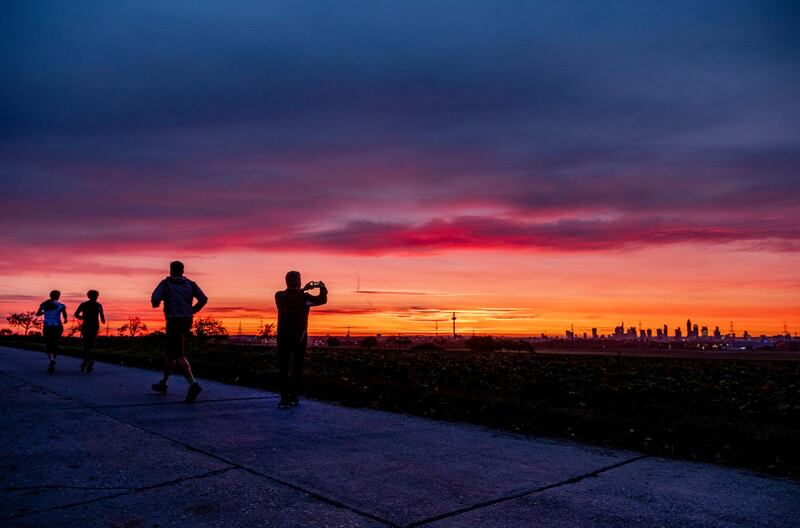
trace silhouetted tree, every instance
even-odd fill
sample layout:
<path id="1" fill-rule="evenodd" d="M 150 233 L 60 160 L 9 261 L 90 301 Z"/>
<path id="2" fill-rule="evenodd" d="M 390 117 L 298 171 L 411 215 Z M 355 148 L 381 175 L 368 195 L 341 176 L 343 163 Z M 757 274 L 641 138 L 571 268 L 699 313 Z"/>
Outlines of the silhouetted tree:
<path id="1" fill-rule="evenodd" d="M 67 337 L 73 337 L 77 334 L 81 334 L 82 327 L 81 322 L 74 319 L 67 333 Z"/>
<path id="2" fill-rule="evenodd" d="M 147 330 L 147 326 L 141 321 L 139 317 L 133 316 L 129 316 L 128 322 L 124 324 L 118 328 L 118 332 L 120 336 L 128 335 L 130 338 L 134 338 L 139 334 L 144 334 Z"/>
<path id="3" fill-rule="evenodd" d="M 8 336 L 13 335 L 13 331 L 9 329 L 5 328 L 4 329 L 0 329 L 0 336 Z"/>
<path id="4" fill-rule="evenodd" d="M 275 327 L 274 323 L 266 323 L 258 329 L 258 337 L 263 339 L 267 339 L 271 338 L 275 336 Z"/>
<path id="5" fill-rule="evenodd" d="M 193 321 L 192 329 L 197 337 L 201 340 L 212 337 L 222 337 L 227 338 L 229 334 L 222 322 L 211 316 L 207 316 L 203 317 L 199 317 Z"/>
<path id="6" fill-rule="evenodd" d="M 10 326 L 22 328 L 24 331 L 24 335 L 28 336 L 29 330 L 41 328 L 42 324 L 41 318 L 37 317 L 35 311 L 27 311 L 29 312 L 12 313 L 6 318 Z"/>

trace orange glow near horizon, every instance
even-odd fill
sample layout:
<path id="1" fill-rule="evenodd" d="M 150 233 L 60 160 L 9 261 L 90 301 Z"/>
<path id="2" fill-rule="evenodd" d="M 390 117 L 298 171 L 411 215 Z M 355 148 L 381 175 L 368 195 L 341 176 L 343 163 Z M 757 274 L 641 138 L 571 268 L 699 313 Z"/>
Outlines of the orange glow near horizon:
<path id="1" fill-rule="evenodd" d="M 754 251 L 734 246 L 702 246 L 686 244 L 639 250 L 572 253 L 474 250 L 400 256 L 366 256 L 292 252 L 288 253 L 226 252 L 215 255 L 178 255 L 186 264 L 188 277 L 198 282 L 211 300 L 202 314 L 221 318 L 231 334 L 237 334 L 240 322 L 244 334 L 253 334 L 262 322 L 275 322 L 274 292 L 283 287 L 283 274 L 290 269 L 300 269 L 304 280 L 324 280 L 330 289 L 329 305 L 312 310 L 310 333 L 343 335 L 350 329 L 351 335 L 435 334 L 451 334 L 451 313 L 456 311 L 459 334 L 530 335 L 546 334 L 560 337 L 572 324 L 579 335 L 596 327 L 601 334 L 609 334 L 617 324 L 657 329 L 667 323 L 671 335 L 677 325 L 684 329 L 686 319 L 727 332 L 732 320 L 737 334 L 772 335 L 782 332 L 785 321 L 792 333 L 800 324 L 800 305 L 796 293 L 800 255 L 775 251 Z M 149 293 L 164 274 L 169 259 L 145 255 L 128 257 L 118 256 L 92 257 L 91 261 L 74 260 L 74 273 L 66 265 L 55 271 L 37 270 L 3 275 L 0 308 L 5 313 L 35 309 L 50 289 L 60 288 L 71 315 L 89 287 L 100 290 L 112 335 L 129 315 L 140 316 L 152 331 L 164 326 L 160 311 L 149 308 Z"/>

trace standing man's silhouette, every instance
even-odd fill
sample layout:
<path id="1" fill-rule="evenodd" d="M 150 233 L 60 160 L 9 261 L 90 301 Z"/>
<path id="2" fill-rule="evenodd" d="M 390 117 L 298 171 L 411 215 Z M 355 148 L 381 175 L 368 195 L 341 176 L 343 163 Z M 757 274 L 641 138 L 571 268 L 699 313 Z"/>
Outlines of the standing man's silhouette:
<path id="1" fill-rule="evenodd" d="M 84 354 L 83 360 L 81 364 L 81 370 L 87 373 L 91 373 L 93 369 L 94 363 L 92 352 L 99 330 L 100 320 L 104 324 L 106 323 L 102 304 L 98 303 L 99 291 L 90 289 L 87 293 L 88 300 L 80 304 L 74 315 L 77 320 L 82 321 L 81 330 L 81 334 L 83 342 Z"/>
<path id="2" fill-rule="evenodd" d="M 56 364 L 56 359 L 59 348 L 59 339 L 63 333 L 62 316 L 64 325 L 68 322 L 66 307 L 63 303 L 59 302 L 61 292 L 57 290 L 52 290 L 49 295 L 49 299 L 40 304 L 36 314 L 38 316 L 44 315 L 43 330 L 43 334 L 49 359 L 48 374 L 54 373 Z"/>
<path id="3" fill-rule="evenodd" d="M 277 347 L 279 366 L 281 398 L 278 404 L 278 408 L 284 409 L 299 403 L 297 396 L 299 390 L 304 357 L 307 344 L 307 326 L 310 307 L 322 305 L 327 302 L 327 288 L 323 282 L 308 282 L 305 287 L 301 288 L 301 274 L 296 271 L 291 271 L 286 274 L 286 290 L 276 292 L 275 297 L 278 313 Z M 320 294 L 315 296 L 305 292 L 319 287 Z M 290 363 L 292 372 L 290 377 L 289 371 Z"/>
<path id="4" fill-rule="evenodd" d="M 163 378 L 159 383 L 151 385 L 153 390 L 165 395 L 167 391 L 167 381 L 176 363 L 180 364 L 186 378 L 190 385 L 185 402 L 193 403 L 202 389 L 194 377 L 189 362 L 185 355 L 186 340 L 191 331 L 193 315 L 201 310 L 209 300 L 196 283 L 183 276 L 185 266 L 178 260 L 170 263 L 170 275 L 159 283 L 152 294 L 151 303 L 153 308 L 157 308 L 163 300 L 166 323 L 166 332 L 167 346 Z M 197 300 L 196 304 L 192 305 L 193 298 Z"/>

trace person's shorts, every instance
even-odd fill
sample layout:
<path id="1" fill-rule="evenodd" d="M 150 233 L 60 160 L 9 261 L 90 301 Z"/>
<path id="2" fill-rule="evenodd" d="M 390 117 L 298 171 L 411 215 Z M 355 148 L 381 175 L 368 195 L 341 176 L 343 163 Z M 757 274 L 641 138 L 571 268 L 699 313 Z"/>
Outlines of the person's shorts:
<path id="1" fill-rule="evenodd" d="M 83 324 L 81 330 L 81 335 L 84 340 L 95 340 L 99 333 L 99 326 Z"/>
<path id="2" fill-rule="evenodd" d="M 168 357 L 175 359 L 185 356 L 186 343 L 191 334 L 192 318 L 168 318 L 166 321 L 166 333 L 167 347 L 166 352 Z"/>

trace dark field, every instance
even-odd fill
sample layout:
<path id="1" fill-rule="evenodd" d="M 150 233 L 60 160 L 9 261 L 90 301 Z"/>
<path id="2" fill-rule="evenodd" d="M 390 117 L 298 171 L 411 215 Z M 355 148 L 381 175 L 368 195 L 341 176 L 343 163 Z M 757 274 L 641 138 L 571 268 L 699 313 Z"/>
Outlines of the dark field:
<path id="1" fill-rule="evenodd" d="M 347 405 L 420 415 L 436 419 L 470 422 L 523 432 L 636 450 L 652 454 L 741 466 L 785 476 L 800 477 L 800 361 L 728 360 L 562 355 L 521 352 L 414 351 L 347 349 L 308 349 L 305 375 L 305 395 Z M 273 348 L 194 342 L 191 359 L 197 375 L 232 383 L 275 390 L 277 386 L 276 358 Z M 163 356 L 158 338 L 146 337 L 132 341 L 120 338 L 100 340 L 96 356 L 99 360 L 159 370 Z M 0 338 L 0 344 L 40 350 L 44 347 L 37 338 Z M 64 354 L 79 355 L 79 341 L 65 339 Z"/>

